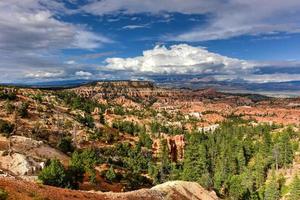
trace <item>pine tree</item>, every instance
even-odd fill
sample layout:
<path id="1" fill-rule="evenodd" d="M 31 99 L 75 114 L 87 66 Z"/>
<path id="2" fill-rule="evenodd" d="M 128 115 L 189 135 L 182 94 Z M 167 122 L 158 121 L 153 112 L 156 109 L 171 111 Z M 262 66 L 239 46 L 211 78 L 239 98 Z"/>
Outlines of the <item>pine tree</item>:
<path id="1" fill-rule="evenodd" d="M 208 171 L 208 167 L 206 155 L 206 149 L 204 145 L 200 144 L 196 145 L 189 145 L 185 153 L 182 177 L 185 180 L 191 181 L 195 181 L 199 182 L 202 186 L 209 187 L 210 185 L 210 177 Z"/>
<path id="2" fill-rule="evenodd" d="M 70 162 L 70 166 L 71 166 L 80 171 L 84 171 L 84 172 L 88 173 L 90 182 L 93 183 L 95 183 L 96 179 L 96 172 L 94 167 L 100 158 L 98 158 L 96 153 L 94 150 L 90 149 L 87 149 L 82 152 L 83 153 L 78 153 L 77 151 L 73 152 Z"/>
<path id="3" fill-rule="evenodd" d="M 243 181 L 242 179 L 243 177 L 239 175 L 235 175 L 231 177 L 230 182 L 229 194 L 231 198 L 236 199 L 241 199 L 243 195 L 244 191 L 244 188 L 242 186 L 242 181 Z"/>
<path id="4" fill-rule="evenodd" d="M 269 182 L 268 184 L 267 182 L 266 188 L 264 194 L 264 200 L 279 200 L 280 198 L 280 194 L 277 184 L 274 170 L 272 173 L 272 177 L 270 181 Z"/>
<path id="5" fill-rule="evenodd" d="M 158 184 L 160 181 L 160 176 L 158 167 L 152 162 L 150 162 L 148 168 L 148 172 L 151 177 L 152 177 L 153 181 L 154 184 Z"/>
<path id="6" fill-rule="evenodd" d="M 266 173 L 266 162 L 262 154 L 261 153 L 257 153 L 255 157 L 255 162 L 253 171 L 256 189 L 257 189 L 264 185 Z"/>
<path id="7" fill-rule="evenodd" d="M 160 181 L 163 182 L 167 180 L 169 172 L 170 172 L 170 163 L 169 154 L 169 150 L 166 138 L 161 140 L 160 149 L 159 160 L 161 164 L 160 165 L 160 170 L 159 168 L 160 174 Z"/>
<path id="8" fill-rule="evenodd" d="M 66 186 L 65 182 L 66 178 L 65 170 L 63 166 L 60 162 L 61 161 L 54 159 L 56 160 L 51 160 L 50 164 L 44 168 L 41 172 L 38 177 L 42 182 L 43 184 L 48 185 L 60 187 L 64 187 Z"/>
<path id="9" fill-rule="evenodd" d="M 290 141 L 291 140 L 289 134 L 290 133 L 285 133 L 280 137 L 279 142 L 279 144 L 278 144 L 280 152 L 279 157 L 279 162 L 281 166 L 286 167 L 287 167 L 288 164 L 292 163 L 293 159 L 293 150 L 292 145 Z"/>
<path id="10" fill-rule="evenodd" d="M 243 148 L 242 145 L 239 145 L 237 152 L 236 150 L 237 154 L 236 158 L 237 162 L 237 169 L 238 173 L 242 173 L 243 172 L 246 165 L 246 161 Z"/>
<path id="11" fill-rule="evenodd" d="M 292 183 L 290 191 L 290 194 L 288 198 L 290 200 L 299 200 L 300 198 L 300 180 L 298 176 L 295 176 Z"/>
<path id="12" fill-rule="evenodd" d="M 262 148 L 262 152 L 265 156 L 269 156 L 270 151 L 271 149 L 270 150 L 272 143 L 272 139 L 269 131 L 267 130 L 262 130 L 263 134 L 263 141 Z"/>

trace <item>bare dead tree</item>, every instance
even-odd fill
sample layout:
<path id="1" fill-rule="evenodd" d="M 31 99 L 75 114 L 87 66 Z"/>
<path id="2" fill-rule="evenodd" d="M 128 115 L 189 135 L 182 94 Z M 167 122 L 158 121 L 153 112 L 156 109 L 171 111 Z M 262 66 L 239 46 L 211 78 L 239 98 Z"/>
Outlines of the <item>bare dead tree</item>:
<path id="1" fill-rule="evenodd" d="M 75 124 L 73 127 L 73 143 L 76 148 L 77 145 L 77 128 Z"/>
<path id="2" fill-rule="evenodd" d="M 276 171 L 278 171 L 278 167 L 279 169 L 278 164 L 279 150 L 278 146 L 276 144 L 273 150 L 273 154 L 275 161 L 275 167 Z"/>
<path id="3" fill-rule="evenodd" d="M 17 132 L 19 123 L 18 118 L 17 107 L 15 107 L 14 112 L 13 120 L 14 122 L 14 126 L 13 130 L 9 136 L 8 139 L 8 152 L 10 156 L 12 152 L 12 146 L 11 137 L 17 133 L 15 132 Z"/>

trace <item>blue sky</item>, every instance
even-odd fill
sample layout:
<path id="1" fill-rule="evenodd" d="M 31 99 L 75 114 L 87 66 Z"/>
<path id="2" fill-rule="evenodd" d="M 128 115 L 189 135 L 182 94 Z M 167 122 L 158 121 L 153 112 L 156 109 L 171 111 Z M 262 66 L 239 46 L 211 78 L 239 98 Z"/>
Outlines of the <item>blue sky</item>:
<path id="1" fill-rule="evenodd" d="M 88 79 L 92 80 L 105 79 L 149 79 L 150 75 L 166 76 L 191 74 L 222 81 L 240 79 L 250 82 L 271 82 L 294 81 L 300 81 L 300 0 L 272 0 L 271 5 L 269 0 L 155 0 L 149 1 L 135 0 L 11 0 L 0 2 L 0 74 L 1 82 L 9 82 L 14 83 L 59 80 Z"/>

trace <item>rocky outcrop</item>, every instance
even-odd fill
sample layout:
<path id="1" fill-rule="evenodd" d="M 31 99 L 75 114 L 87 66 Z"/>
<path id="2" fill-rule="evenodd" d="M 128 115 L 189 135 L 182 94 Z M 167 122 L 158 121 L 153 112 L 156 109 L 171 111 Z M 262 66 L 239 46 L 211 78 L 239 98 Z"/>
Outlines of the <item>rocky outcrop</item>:
<path id="1" fill-rule="evenodd" d="M 179 160 L 182 160 L 184 155 L 184 145 L 185 147 L 184 135 L 179 135 L 171 136 L 164 134 L 161 137 L 167 141 L 168 149 L 169 149 L 169 153 L 171 160 L 175 162 Z M 160 152 L 161 140 L 162 139 L 154 139 L 153 141 L 152 148 L 154 156 L 158 156 L 159 152 Z"/>
<path id="2" fill-rule="evenodd" d="M 3 169 L 11 173 L 12 173 L 12 175 L 20 176 L 27 175 L 36 175 L 34 174 L 42 168 L 42 167 L 41 163 L 39 163 L 30 158 L 18 153 L 7 154 L 6 152 L 0 151 L 0 165 L 1 169 Z"/>
<path id="3" fill-rule="evenodd" d="M 147 81 L 115 81 L 107 82 L 97 82 L 96 84 L 83 86 L 71 89 L 70 90 L 83 97 L 88 98 L 92 98 L 101 102 L 104 100 L 109 99 L 109 100 L 116 99 L 120 97 L 125 97 L 130 100 L 138 102 L 141 101 L 151 102 L 157 100 L 162 103 L 169 103 L 174 104 L 179 101 L 193 101 L 200 100 L 204 98 L 213 98 L 219 95 L 214 89 L 192 90 L 188 89 L 173 89 L 157 87 L 151 82 Z"/>
<path id="4" fill-rule="evenodd" d="M 12 136 L 10 139 L 10 149 L 8 148 L 9 144 L 9 139 L 0 136 L 0 142 L 3 146 L 0 151 L 0 168 L 17 177 L 26 175 L 27 176 L 37 175 L 38 172 L 42 169 L 44 165 L 44 161 L 47 159 L 53 159 L 58 158 L 66 166 L 69 162 L 69 157 L 58 150 L 49 146 L 49 145 L 45 144 L 41 141 L 37 141 L 33 139 L 21 136 Z"/>
<path id="5" fill-rule="evenodd" d="M 164 199 L 186 199 L 211 200 L 217 200 L 219 199 L 216 194 L 212 191 L 208 191 L 201 187 L 198 183 L 194 182 L 178 181 L 171 181 L 156 186 L 150 189 L 165 193 L 163 194 L 167 194 Z"/>
<path id="6" fill-rule="evenodd" d="M 129 97 L 145 97 L 150 94 L 153 90 L 154 86 L 152 82 L 144 81 L 113 81 L 109 82 L 97 82 L 96 84 L 83 86 L 77 88 L 71 89 L 73 91 L 83 97 L 90 98 L 96 97 L 99 99 L 103 98 L 103 99 L 120 97 L 125 95 Z"/>

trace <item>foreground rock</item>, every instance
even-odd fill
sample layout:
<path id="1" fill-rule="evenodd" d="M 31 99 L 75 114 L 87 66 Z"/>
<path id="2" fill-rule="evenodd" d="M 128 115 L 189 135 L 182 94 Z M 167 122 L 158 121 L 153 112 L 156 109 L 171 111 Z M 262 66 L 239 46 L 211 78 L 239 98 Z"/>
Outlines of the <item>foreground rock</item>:
<path id="1" fill-rule="evenodd" d="M 213 193 L 207 191 L 198 184 L 193 182 L 177 181 L 173 181 L 158 185 L 150 189 L 143 189 L 135 191 L 122 193 L 114 193 L 110 192 L 106 193 L 98 192 L 89 192 L 70 190 L 46 186 L 30 182 L 27 182 L 11 178 L 0 178 L 0 187 L 6 190 L 9 195 L 9 199 L 17 199 L 28 200 L 37 199 L 60 200 L 73 200 L 77 199 L 84 200 L 98 200 L 102 199 L 109 200 L 136 200 L 140 199 L 147 200 L 171 200 L 175 199 L 186 200 L 190 199 L 205 200 L 218 200 L 219 198 Z"/>
<path id="2" fill-rule="evenodd" d="M 7 173 L 16 177 L 35 176 L 42 169 L 44 165 L 44 161 L 47 159 L 52 159 L 57 158 L 66 166 L 69 162 L 69 157 L 58 150 L 49 146 L 41 141 L 34 140 L 34 139 L 21 136 L 12 136 L 10 139 L 10 150 L 8 149 L 9 143 L 9 139 L 0 135 L 0 170 L 6 171 Z"/>

